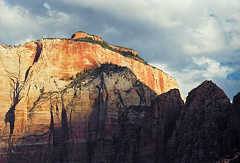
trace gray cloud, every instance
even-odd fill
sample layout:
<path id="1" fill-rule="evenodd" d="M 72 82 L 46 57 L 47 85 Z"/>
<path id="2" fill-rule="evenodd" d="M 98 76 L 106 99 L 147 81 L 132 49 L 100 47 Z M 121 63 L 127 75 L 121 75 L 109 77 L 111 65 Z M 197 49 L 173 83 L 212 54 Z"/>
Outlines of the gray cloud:
<path id="1" fill-rule="evenodd" d="M 203 81 L 207 79 L 212 80 L 221 86 L 231 98 L 238 91 L 240 91 L 240 81 L 234 80 L 228 80 L 227 75 L 234 73 L 238 73 L 240 69 L 238 65 L 240 56 L 240 0 L 223 0 L 219 1 L 215 0 L 210 1 L 206 0 L 199 1 L 185 0 L 180 1 L 174 0 L 165 1 L 145 0 L 134 1 L 134 0 L 71 0 L 41 0 L 37 1 L 27 0 L 12 0 L 8 2 L 4 1 L 0 2 L 0 24 L 1 30 L 0 43 L 14 44 L 28 40 L 37 39 L 44 37 L 70 37 L 75 31 L 82 30 L 102 37 L 107 41 L 119 45 L 128 47 L 137 50 L 144 59 L 168 72 L 177 79 L 184 95 Z"/>

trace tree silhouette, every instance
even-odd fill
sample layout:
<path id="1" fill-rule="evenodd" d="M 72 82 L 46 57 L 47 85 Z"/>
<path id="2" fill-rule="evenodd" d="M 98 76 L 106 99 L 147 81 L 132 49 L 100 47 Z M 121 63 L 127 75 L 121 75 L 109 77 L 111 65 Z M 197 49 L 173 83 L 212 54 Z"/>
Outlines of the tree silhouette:
<path id="1" fill-rule="evenodd" d="M 12 73 L 5 70 L 7 73 L 9 79 L 10 87 L 10 97 L 11 103 L 8 111 L 5 115 L 5 126 L 6 126 L 8 122 L 10 125 L 10 131 L 8 143 L 9 143 L 9 149 L 11 152 L 12 148 L 12 136 L 14 131 L 15 121 L 15 111 L 17 104 L 21 101 L 24 96 L 23 93 L 25 88 L 26 88 L 30 78 L 31 78 L 32 74 L 30 71 L 31 65 L 29 68 L 26 72 L 25 74 L 24 81 L 21 71 L 21 56 L 22 52 L 20 51 L 21 52 L 17 52 L 18 62 L 17 73 Z"/>

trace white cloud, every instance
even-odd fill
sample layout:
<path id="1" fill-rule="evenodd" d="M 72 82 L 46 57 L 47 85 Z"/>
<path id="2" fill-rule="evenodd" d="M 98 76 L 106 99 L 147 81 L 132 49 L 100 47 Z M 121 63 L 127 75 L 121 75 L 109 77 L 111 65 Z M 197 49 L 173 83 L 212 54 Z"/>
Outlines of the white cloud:
<path id="1" fill-rule="evenodd" d="M 191 7 L 191 0 L 174 1 L 174 0 L 163 1 L 151 0 L 145 1 L 147 0 L 137 0 L 139 1 L 131 0 L 94 0 L 88 1 L 90 0 L 61 0 L 67 4 L 76 6 L 77 5 L 81 7 L 91 8 L 92 9 L 109 13 L 120 19 L 131 20 L 142 22 L 142 21 L 146 23 L 147 24 L 151 23 L 149 24 L 165 27 L 173 27 L 177 26 L 181 24 L 177 18 L 178 15 L 186 11 L 184 10 Z"/>
<path id="2" fill-rule="evenodd" d="M 40 6 L 45 13 L 41 15 L 32 13 L 26 8 L 15 5 L 9 5 L 5 0 L 0 0 L 0 22 L 1 32 L 0 41 L 8 41 L 11 43 L 22 43 L 28 39 L 39 39 L 43 36 L 46 37 L 61 36 L 65 37 L 73 32 L 82 28 L 88 32 L 98 33 L 104 39 L 112 40 L 120 44 L 124 44 L 131 48 L 135 48 L 143 57 L 162 64 L 157 64 L 163 70 L 176 77 L 185 95 L 190 90 L 198 85 L 204 80 L 209 79 L 225 81 L 226 76 L 233 70 L 228 66 L 224 66 L 220 63 L 227 62 L 232 62 L 240 53 L 232 53 L 240 47 L 240 0 L 180 0 L 170 0 L 166 1 L 152 0 L 64 0 L 43 1 Z M 54 3 L 61 4 L 55 6 Z M 60 7 L 57 10 L 56 6 Z M 231 83 L 231 81 L 226 82 Z"/>
<path id="3" fill-rule="evenodd" d="M 44 1 L 43 5 L 46 9 L 51 10 L 51 8 L 49 4 L 45 2 Z"/>
<path id="4" fill-rule="evenodd" d="M 233 69 L 227 66 L 221 66 L 219 62 L 216 61 L 205 57 L 198 58 L 194 57 L 196 58 L 193 58 L 194 63 L 200 67 L 200 68 L 203 67 L 203 69 L 199 71 L 202 77 L 206 79 L 209 79 L 224 78 L 222 79 L 226 78 L 229 73 L 233 72 Z"/>
<path id="5" fill-rule="evenodd" d="M 202 24 L 198 25 L 200 26 L 196 28 L 195 29 L 191 28 L 187 32 L 190 36 L 189 40 L 187 40 L 185 41 L 185 45 L 183 45 L 184 50 L 186 54 L 197 54 L 214 52 L 222 50 L 225 48 L 226 48 L 224 36 L 223 34 L 224 34 L 221 30 L 221 28 L 214 18 L 210 17 L 205 19 L 207 19 L 208 20 L 204 20 Z"/>
<path id="6" fill-rule="evenodd" d="M 14 29 L 19 32 L 25 28 L 28 29 L 30 25 L 33 26 L 34 29 L 38 29 L 38 26 L 35 24 L 31 22 L 33 22 L 29 12 L 26 10 L 18 6 L 14 6 L 10 7 L 3 1 L 0 1 L 0 20 L 1 30 L 3 30 L 10 31 L 14 33 Z"/>
<path id="7" fill-rule="evenodd" d="M 34 40 L 33 36 L 30 35 L 28 38 L 24 38 L 23 40 L 19 40 L 18 43 L 19 44 L 23 45 L 24 44 L 27 42 L 29 42 L 33 40 Z"/>
<path id="8" fill-rule="evenodd" d="M 196 87 L 201 83 L 206 80 L 212 80 L 216 83 L 219 79 L 223 80 L 227 80 L 226 79 L 227 74 L 232 72 L 235 71 L 231 68 L 227 66 L 223 66 L 218 62 L 209 58 L 201 57 L 195 57 L 194 56 L 193 61 L 196 65 L 193 67 L 186 67 L 180 70 L 173 70 L 166 65 L 167 64 L 149 63 L 152 65 L 161 69 L 170 74 L 175 78 L 176 78 L 179 85 L 182 93 L 186 97 L 188 93 L 189 92 L 194 88 Z"/>
<path id="9" fill-rule="evenodd" d="M 118 36 L 120 33 L 117 29 L 113 27 L 108 25 L 104 25 L 103 28 L 104 28 L 102 32 L 102 35 L 106 37 L 113 36 Z"/>
<path id="10" fill-rule="evenodd" d="M 0 1 L 0 16 L 1 36 L 1 40 L 12 40 L 11 43 L 15 44 L 22 43 L 23 40 L 27 40 L 27 38 L 35 39 L 39 39 L 41 33 L 47 34 L 47 32 L 45 32 L 50 30 L 51 29 L 55 29 L 51 31 L 57 31 L 58 29 L 62 29 L 66 25 L 70 25 L 72 24 L 70 16 L 64 12 L 58 11 L 51 9 L 50 5 L 46 3 L 43 4 L 43 7 L 47 9 L 47 16 L 33 15 L 27 9 L 17 5 L 13 6 L 8 5 L 5 1 Z M 53 35 L 55 34 L 54 32 Z"/>
<path id="11" fill-rule="evenodd" d="M 200 0 L 202 1 L 194 0 L 170 0 L 166 1 L 150 0 L 137 0 L 139 1 L 131 0 L 90 0 L 61 0 L 68 5 L 90 8 L 101 12 L 105 12 L 115 17 L 120 20 L 138 22 L 145 26 L 157 28 L 166 28 L 175 31 L 176 41 L 181 45 L 184 52 L 190 54 L 199 54 L 216 52 L 228 48 L 238 48 L 240 44 L 240 0 Z M 228 33 L 232 32 L 236 33 L 230 39 L 226 38 Z M 232 20 L 236 22 L 234 25 L 227 23 L 226 20 Z M 228 39 L 229 42 L 225 41 Z"/>

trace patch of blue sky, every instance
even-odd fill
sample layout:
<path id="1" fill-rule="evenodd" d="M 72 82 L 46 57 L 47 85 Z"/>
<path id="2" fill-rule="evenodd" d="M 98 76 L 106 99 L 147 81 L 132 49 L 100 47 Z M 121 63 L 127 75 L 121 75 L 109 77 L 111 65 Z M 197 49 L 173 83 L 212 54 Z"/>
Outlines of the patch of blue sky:
<path id="1" fill-rule="evenodd" d="M 229 80 L 233 80 L 237 81 L 240 80 L 240 70 L 236 71 L 234 71 L 234 72 L 227 75 L 227 79 Z"/>
<path id="2" fill-rule="evenodd" d="M 233 24 L 237 23 L 237 20 L 232 18 L 229 18 L 225 20 L 227 23 Z"/>

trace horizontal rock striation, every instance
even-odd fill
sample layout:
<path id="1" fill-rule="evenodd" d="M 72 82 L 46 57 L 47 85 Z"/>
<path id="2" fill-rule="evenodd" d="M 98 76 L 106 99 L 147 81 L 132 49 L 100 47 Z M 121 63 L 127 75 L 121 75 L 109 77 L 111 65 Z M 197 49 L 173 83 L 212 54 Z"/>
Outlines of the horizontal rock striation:
<path id="1" fill-rule="evenodd" d="M 111 64 L 104 64 L 99 67 L 83 71 L 85 72 L 78 73 L 64 89 L 58 91 L 48 92 L 41 90 L 39 95 L 33 103 L 31 108 L 27 111 L 27 118 L 25 126 L 26 130 L 22 134 L 16 135 L 16 127 L 18 127 L 18 123 L 15 123 L 15 135 L 17 147 L 22 145 L 25 150 L 33 144 L 39 147 L 33 150 L 32 154 L 26 153 L 29 160 L 33 160 L 38 152 L 43 152 L 44 156 L 53 161 L 68 160 L 74 161 L 74 158 L 85 162 L 89 159 L 95 162 L 98 160 L 104 161 L 107 157 L 115 157 L 120 161 L 132 160 L 137 155 L 145 151 L 144 147 L 140 152 L 134 141 L 138 141 L 139 146 L 143 146 L 138 134 L 144 135 L 146 141 L 145 145 L 150 149 L 152 145 L 148 138 L 151 132 L 152 116 L 151 102 L 156 97 L 156 93 L 137 79 L 135 75 L 127 68 Z M 14 154 L 13 160 L 17 158 L 23 162 L 23 156 L 17 156 Z M 77 155 L 76 147 L 83 151 L 81 154 Z M 51 156 L 47 155 L 47 151 L 51 152 Z M 127 146 L 131 148 L 126 152 Z M 116 147 L 120 151 L 115 151 Z M 69 151 L 75 151 L 70 154 Z M 146 159 L 145 156 L 141 159 Z M 124 145 L 126 142 L 128 145 Z M 13 148 L 15 151 L 17 148 Z"/>
<path id="2" fill-rule="evenodd" d="M 120 132 L 121 126 L 118 120 L 118 115 L 122 109 L 128 108 L 132 106 L 144 106 L 145 110 L 150 107 L 152 101 L 156 95 L 166 92 L 173 88 L 178 88 L 176 80 L 162 71 L 149 65 L 133 50 L 108 44 L 99 37 L 90 35 L 83 32 L 78 32 L 73 35 L 72 39 L 43 39 L 26 43 L 22 46 L 14 46 L 0 45 L 0 101 L 1 113 L 0 115 L 1 153 L 14 151 L 20 146 L 26 146 L 37 144 L 42 144 L 43 153 L 50 150 L 48 144 L 52 144 L 54 149 L 61 149 L 71 142 L 72 144 L 85 143 L 89 141 L 94 144 L 97 140 L 106 137 L 112 137 Z M 145 114 L 146 111 L 129 113 L 130 120 L 134 114 L 138 116 Z M 62 150 L 53 150 L 48 153 L 55 152 L 54 156 L 61 155 Z M 27 150 L 26 147 L 20 150 Z M 30 159 L 34 160 L 35 155 Z M 61 158 L 51 158 L 54 159 L 63 159 Z M 40 151 L 38 148 L 34 151 Z"/>
<path id="3" fill-rule="evenodd" d="M 26 43 L 22 46 L 14 46 L 0 45 L 0 91 L 0 104 L 1 110 L 0 119 L 4 123 L 5 115 L 11 105 L 13 96 L 16 89 L 16 83 L 20 84 L 21 88 L 17 95 L 21 98 L 15 107 L 15 123 L 17 127 L 14 133 L 17 135 L 21 134 L 27 129 L 26 127 L 29 117 L 28 112 L 34 109 L 40 98 L 45 98 L 45 95 L 41 92 L 56 92 L 64 89 L 79 72 L 83 72 L 89 69 L 95 68 L 105 63 L 110 63 L 129 68 L 136 76 L 137 79 L 158 94 L 165 92 L 173 88 L 178 88 L 177 81 L 167 74 L 160 70 L 152 67 L 143 62 L 133 51 L 123 48 L 117 50 L 111 45 L 106 43 L 103 45 L 98 44 L 103 40 L 98 37 L 93 36 L 87 40 L 81 40 L 81 39 L 91 37 L 88 34 L 82 32 L 74 34 L 73 39 L 43 39 Z M 42 117 L 38 124 L 44 124 L 48 123 L 47 118 L 49 113 L 43 106 L 42 109 L 39 113 L 39 117 Z M 2 122 L 0 129 L 4 128 L 5 124 Z"/>
<path id="4" fill-rule="evenodd" d="M 223 162 L 229 163 L 240 162 L 240 132 L 239 128 L 240 122 L 240 93 L 235 96 L 232 103 L 220 87 L 210 81 L 205 81 L 189 93 L 185 103 L 182 99 L 175 79 L 163 72 L 149 65 L 132 50 L 112 45 L 107 43 L 99 37 L 82 32 L 77 32 L 69 39 L 42 39 L 37 41 L 29 42 L 22 46 L 12 46 L 0 45 L 0 136 L 0 162 L 34 162 L 38 163 L 47 162 L 80 162 L 84 163 L 107 162 L 112 163 L 116 162 L 129 163 L 149 162 L 156 163 L 200 163 L 204 162 L 208 163 Z"/>
<path id="5" fill-rule="evenodd" d="M 96 43 L 98 43 L 115 51 L 117 51 L 121 53 L 130 54 L 128 55 L 138 56 L 137 52 L 134 50 L 118 46 L 115 46 L 106 42 L 100 37 L 88 34 L 89 33 L 83 32 L 76 32 L 76 33 L 72 35 L 71 39 L 76 40 L 81 40 L 92 41 Z"/>

